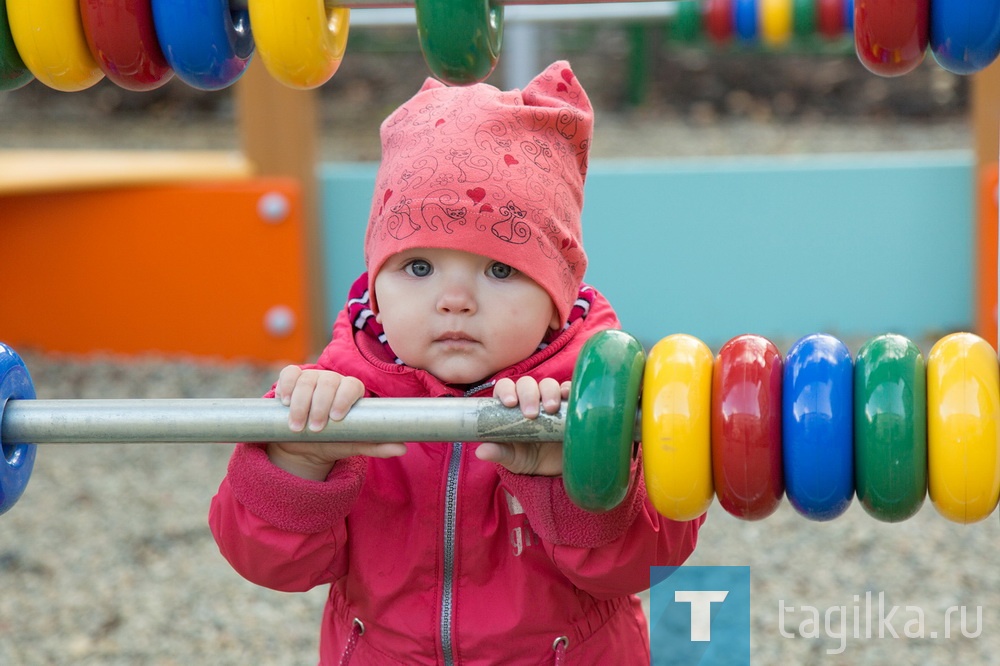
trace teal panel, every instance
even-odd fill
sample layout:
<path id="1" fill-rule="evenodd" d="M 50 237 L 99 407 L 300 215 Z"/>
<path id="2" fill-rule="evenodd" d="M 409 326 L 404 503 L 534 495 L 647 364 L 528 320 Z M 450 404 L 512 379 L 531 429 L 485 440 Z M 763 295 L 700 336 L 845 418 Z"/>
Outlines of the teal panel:
<path id="1" fill-rule="evenodd" d="M 327 303 L 325 310 L 330 318 L 330 324 L 344 305 L 349 287 L 364 270 L 364 235 L 368 219 L 377 168 L 377 164 L 367 163 L 363 164 L 321 164 L 319 170 L 322 235 L 324 247 L 323 257 Z"/>
<path id="2" fill-rule="evenodd" d="M 785 342 L 820 330 L 850 339 L 892 331 L 915 337 L 970 327 L 973 317 L 973 166 L 970 152 L 950 152 L 639 161 L 593 161 L 588 177 L 583 220 L 585 245 L 591 260 L 586 278 L 614 302 L 625 327 L 648 345 L 669 334 L 680 332 L 698 336 L 715 349 L 735 335 L 752 331 Z M 376 168 L 370 165 L 324 165 L 321 172 L 330 312 L 338 311 L 351 280 L 363 269 L 363 235 Z"/>

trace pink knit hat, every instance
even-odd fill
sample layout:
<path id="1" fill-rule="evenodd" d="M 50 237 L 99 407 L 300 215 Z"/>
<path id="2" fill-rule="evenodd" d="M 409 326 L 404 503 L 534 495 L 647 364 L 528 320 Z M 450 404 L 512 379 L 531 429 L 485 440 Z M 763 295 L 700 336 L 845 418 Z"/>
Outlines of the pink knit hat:
<path id="1" fill-rule="evenodd" d="M 413 248 L 444 248 L 468 251 L 510 265 L 533 279 L 549 293 L 564 323 L 568 318 L 588 263 L 582 245 L 581 212 L 593 123 L 592 105 L 567 62 L 561 60 L 549 66 L 522 90 L 502 91 L 485 83 L 453 88 L 429 78 L 417 94 L 388 117 L 381 126 L 382 152 L 365 244 L 372 308 L 377 308 L 374 280 L 389 256 Z"/>

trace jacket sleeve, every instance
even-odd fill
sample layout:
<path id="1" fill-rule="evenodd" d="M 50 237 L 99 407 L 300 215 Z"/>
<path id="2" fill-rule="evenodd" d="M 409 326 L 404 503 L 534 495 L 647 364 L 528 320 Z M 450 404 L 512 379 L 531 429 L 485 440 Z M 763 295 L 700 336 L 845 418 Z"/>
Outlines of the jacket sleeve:
<path id="1" fill-rule="evenodd" d="M 657 513 L 647 495 L 641 467 L 638 461 L 633 465 L 633 478 L 628 494 L 619 506 L 605 513 L 591 513 L 576 506 L 567 495 L 561 477 L 543 477 L 514 474 L 498 465 L 502 484 L 520 502 L 533 529 L 541 538 L 547 553 L 556 566 L 579 588 L 598 598 L 611 598 L 634 593 L 650 588 L 649 566 L 680 566 L 695 549 L 698 531 L 706 517 L 683 522 L 667 519 Z"/>
<path id="2" fill-rule="evenodd" d="M 226 475 L 210 505 L 209 525 L 222 554 L 237 572 L 255 584 L 282 591 L 303 591 L 339 578 L 346 574 L 347 517 L 360 494 L 366 476 L 367 458 L 353 457 L 338 461 L 323 482 L 303 479 L 284 471 L 271 462 L 262 443 L 238 444 L 231 457 Z M 333 336 L 317 363 L 300 365 L 304 369 L 346 370 L 338 365 L 338 360 L 353 345 L 352 328 L 344 310 L 337 317 Z M 273 387 L 264 397 L 275 397 Z"/>
<path id="3" fill-rule="evenodd" d="M 358 496 L 364 481 L 367 462 L 364 458 L 356 457 L 338 461 L 324 482 L 302 479 L 286 472 L 271 463 L 262 444 L 241 444 L 236 447 L 230 461 L 227 474 L 211 503 L 209 525 L 221 552 L 237 572 L 252 582 L 273 589 L 289 592 L 307 590 L 317 585 L 330 582 L 345 574 L 346 557 L 342 550 L 346 540 L 346 517 Z"/>

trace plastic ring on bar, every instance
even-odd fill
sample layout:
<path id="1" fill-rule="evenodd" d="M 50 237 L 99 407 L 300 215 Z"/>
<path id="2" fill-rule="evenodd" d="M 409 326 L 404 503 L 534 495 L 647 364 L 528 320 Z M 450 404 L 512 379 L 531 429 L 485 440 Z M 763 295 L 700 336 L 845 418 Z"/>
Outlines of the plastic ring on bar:
<path id="1" fill-rule="evenodd" d="M 29 83 L 34 77 L 25 65 L 16 48 L 10 29 L 5 2 L 0 1 L 0 91 L 8 91 L 17 89 Z"/>
<path id="2" fill-rule="evenodd" d="M 843 0 L 816 0 L 816 21 L 818 30 L 821 35 L 829 39 L 836 39 L 842 36 L 845 30 L 843 18 Z"/>
<path id="3" fill-rule="evenodd" d="M 64 0 L 7 0 L 6 5 L 10 30 L 19 55 L 30 72 L 44 85 L 63 92 L 77 92 L 95 85 L 104 75 L 88 48 L 84 32 L 78 3 Z"/>
<path id="4" fill-rule="evenodd" d="M 710 39 L 716 43 L 723 44 L 730 40 L 734 31 L 734 12 L 732 0 L 705 0 L 703 9 L 705 29 Z"/>
<path id="5" fill-rule="evenodd" d="M 956 74 L 970 74 L 982 70 L 993 62 L 1000 53 L 1000 0 L 978 0 L 974 2 L 932 2 L 930 8 L 929 43 L 933 57 L 942 68 Z"/>
<path id="6" fill-rule="evenodd" d="M 10 509 L 21 496 L 29 480 L 33 468 L 37 447 L 33 444 L 6 445 L 0 440 L 0 515 Z M 21 358 L 9 347 L 0 342 L 0 414 L 2 414 L 5 403 L 10 399 L 35 399 L 35 391 L 29 374 Z"/>
<path id="7" fill-rule="evenodd" d="M 740 39 L 748 42 L 757 39 L 759 30 L 758 0 L 733 0 L 734 4 L 734 32 Z"/>
<path id="8" fill-rule="evenodd" d="M 231 9 L 228 0 L 151 0 L 157 37 L 167 61 L 179 78 L 192 87 L 203 90 L 219 90 L 231 85 L 242 76 L 253 54 L 254 44 L 247 10 Z"/>
<path id="9" fill-rule="evenodd" d="M 592 512 L 608 511 L 620 504 L 627 492 L 631 478 L 631 468 L 635 423 L 645 355 L 641 344 L 631 336 L 619 330 L 605 330 L 597 333 L 585 343 L 576 361 L 566 414 L 563 445 L 563 482 L 568 496 L 577 506 Z"/>
<path id="10" fill-rule="evenodd" d="M 693 42 L 699 39 L 702 33 L 702 16 L 701 3 L 697 0 L 680 0 L 677 4 L 677 8 L 671 23 L 670 35 L 672 39 L 684 42 Z"/>
<path id="11" fill-rule="evenodd" d="M 85 0 L 80 3 L 81 18 L 88 46 L 101 69 L 109 79 L 122 88 L 135 91 L 147 91 L 160 87 L 172 78 L 173 72 L 161 50 L 156 36 L 150 0 Z"/>
<path id="12" fill-rule="evenodd" d="M 653 505 L 660 514 L 673 520 L 691 520 L 705 513 L 711 504 L 714 494 L 711 455 L 711 399 L 713 354 L 704 343 L 690 335 L 676 334 L 662 339 L 651 350 L 647 359 L 643 381 L 642 404 L 642 445 L 644 477 L 648 495 Z"/>
<path id="13" fill-rule="evenodd" d="M 793 11 L 792 0 L 759 0 L 759 26 L 761 41 L 770 47 L 777 48 L 785 46 L 790 40 L 792 33 Z"/>
<path id="14" fill-rule="evenodd" d="M 805 517 L 820 521 L 830 520 L 839 516 L 849 507 L 854 492 L 853 441 L 853 367 L 850 352 L 844 343 L 829 335 L 815 334 L 801 339 L 792 346 L 785 359 L 782 402 L 783 408 L 783 459 L 786 494 L 795 509 Z"/>
<path id="15" fill-rule="evenodd" d="M 802 38 L 810 38 L 817 32 L 817 22 L 816 5 L 815 0 L 794 0 L 793 9 L 793 31 L 796 36 Z"/>
<path id="16" fill-rule="evenodd" d="M 487 0 L 415 0 L 415 6 L 418 34 L 422 51 L 428 66 L 435 77 L 449 84 L 465 85 L 483 81 L 491 74 L 498 60 L 502 42 L 503 24 L 503 6 Z"/>
<path id="17" fill-rule="evenodd" d="M 712 385 L 711 436 L 713 479 L 720 505 L 730 514 L 743 520 L 759 520 L 772 514 L 780 504 L 784 491 L 781 447 L 782 413 L 781 406 L 783 361 L 780 351 L 768 339 L 753 335 L 741 335 L 727 342 L 720 350 L 715 360 Z"/>
<path id="18" fill-rule="evenodd" d="M 926 494 L 927 458 L 926 415 L 926 370 L 923 357 L 916 345 L 905 337 L 889 334 L 870 339 L 859 351 L 855 363 L 854 435 L 855 439 L 855 474 L 857 497 L 867 513 L 884 522 L 898 522 L 914 516 L 922 505 Z"/>
<path id="19" fill-rule="evenodd" d="M 854 0 L 842 0 L 842 33 L 852 33 L 854 25 Z"/>
<path id="20" fill-rule="evenodd" d="M 269 73 L 280 82 L 292 88 L 303 89 L 315 88 L 327 82 L 339 68 L 346 50 L 348 38 L 350 10 L 346 8 L 327 7 L 322 0 L 249 0 L 249 12 L 256 47 Z"/>
<path id="21" fill-rule="evenodd" d="M 864 66 L 873 73 L 888 77 L 904 75 L 922 63 L 929 39 L 929 0 L 857 0 L 855 4 L 854 36 L 857 56 Z"/>
<path id="22" fill-rule="evenodd" d="M 972 523 L 986 518 L 996 506 L 1000 495 L 1000 456 L 998 452 L 998 420 L 1000 416 L 1000 373 L 995 352 L 988 342 L 970 333 L 955 333 L 939 340 L 930 351 L 927 361 L 928 466 L 928 489 L 932 503 L 945 518 L 960 523 Z"/>

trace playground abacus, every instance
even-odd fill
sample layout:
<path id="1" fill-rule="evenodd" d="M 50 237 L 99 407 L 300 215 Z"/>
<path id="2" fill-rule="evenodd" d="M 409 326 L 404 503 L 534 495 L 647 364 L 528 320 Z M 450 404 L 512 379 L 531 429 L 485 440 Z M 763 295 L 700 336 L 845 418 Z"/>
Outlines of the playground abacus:
<path id="1" fill-rule="evenodd" d="M 993 512 L 1000 496 L 1000 458 L 997 428 L 1000 411 L 997 358 L 989 343 L 968 333 L 944 337 L 925 358 L 910 340 L 892 334 L 873 339 L 852 359 L 844 344 L 825 334 L 803 338 L 784 358 L 769 340 L 751 335 L 734 338 L 714 355 L 701 341 L 686 335 L 669 336 L 647 353 L 632 337 L 612 331 L 597 337 L 580 358 L 571 399 L 556 417 L 527 422 L 513 411 L 480 402 L 472 411 L 474 421 L 494 424 L 489 430 L 455 431 L 467 412 L 443 418 L 419 438 L 428 441 L 565 441 L 567 491 L 578 505 L 593 512 L 611 510 L 622 500 L 631 482 L 634 442 L 641 441 L 645 479 L 655 508 L 678 521 L 702 515 L 715 498 L 730 514 L 752 521 L 771 515 L 784 497 L 807 519 L 829 520 L 841 515 L 855 497 L 876 519 L 892 522 L 910 518 L 928 497 L 945 518 L 961 523 L 981 521 Z M 151 90 L 175 76 L 197 89 L 217 90 L 235 83 L 256 51 L 273 78 L 292 88 L 315 88 L 333 77 L 347 50 L 349 7 L 315 0 L 249 0 L 241 4 L 219 0 L 116 0 L 62 3 L 12 0 L 0 4 L 0 90 L 13 90 L 35 79 L 59 91 L 84 90 L 105 77 L 125 89 Z M 716 39 L 782 39 L 813 24 L 827 35 L 852 29 L 859 60 L 876 75 L 904 75 L 922 62 L 928 49 L 942 68 L 965 75 L 987 67 L 1000 51 L 1000 1 L 969 3 L 916 0 L 708 0 L 700 3 L 678 2 L 677 16 L 696 21 Z M 27 369 L 10 347 L 0 347 L 0 513 L 11 508 L 28 484 L 37 445 L 50 442 L 257 441 L 291 437 L 281 406 L 265 400 L 230 406 L 182 401 L 165 421 L 153 402 L 77 404 L 83 401 L 36 401 Z M 502 44 L 503 4 L 417 0 L 413 3 L 424 56 L 432 73 L 448 83 L 465 84 L 486 79 L 496 66 Z M 316 441 L 416 438 L 408 411 L 376 418 L 380 431 L 365 420 L 374 404 L 363 400 L 343 424 L 330 424 Z M 201 425 L 185 434 L 177 415 L 201 413 Z M 380 400 L 382 410 L 396 408 L 392 400 Z M 428 400 L 417 411 L 438 409 Z M 448 408 L 469 409 L 450 399 Z M 351 7 L 376 5 L 358 0 Z"/>
<path id="2" fill-rule="evenodd" d="M 335 75 L 347 51 L 351 8 L 413 6 L 422 53 L 432 74 L 447 83 L 467 84 L 485 80 L 495 68 L 502 50 L 504 3 L 500 0 L 85 0 L 70 2 L 49 0 L 11 0 L 0 6 L 0 90 L 13 90 L 35 79 L 56 90 L 72 92 L 87 89 L 105 77 L 128 90 L 152 90 L 175 76 L 197 89 L 218 91 L 239 79 L 256 51 L 273 77 L 291 88 L 308 89 L 323 85 Z M 872 72 L 885 77 L 905 74 L 920 64 L 929 50 L 942 68 L 961 75 L 977 72 L 994 61 L 1000 51 L 1000 1 L 954 2 L 939 0 L 679 0 L 676 14 L 689 34 L 703 28 L 714 40 L 742 39 L 781 44 L 791 36 L 817 30 L 828 36 L 853 30 L 857 57 Z M 557 0 L 525 0 L 524 4 L 570 4 Z"/>
<path id="3" fill-rule="evenodd" d="M 12 508 L 28 484 L 39 443 L 79 443 L 247 441 L 493 441 L 564 442 L 564 487 L 579 507 L 594 512 L 610 511 L 623 501 L 632 483 L 637 441 L 641 443 L 643 475 L 651 501 L 659 513 L 674 520 L 690 520 L 704 514 L 716 497 L 727 513 L 748 521 L 771 516 L 785 496 L 802 516 L 824 522 L 842 515 L 855 496 L 872 517 L 890 523 L 913 517 L 928 496 L 939 513 L 955 523 L 974 523 L 991 515 L 1000 499 L 1000 370 L 992 345 L 971 333 L 955 333 L 938 340 L 926 358 L 911 340 L 893 333 L 871 338 L 853 358 L 845 344 L 827 333 L 804 336 L 783 356 L 772 342 L 758 335 L 742 335 L 728 341 L 715 356 L 697 337 L 681 334 L 666 336 L 647 353 L 628 333 L 609 329 L 588 340 L 577 362 L 569 398 L 557 414 L 530 419 L 492 399 L 361 399 L 342 422 L 330 422 L 322 432 L 290 432 L 286 408 L 275 400 L 36 400 L 28 369 L 13 349 L 0 344 L 0 442 L 5 456 L 0 468 L 0 514 Z"/>

